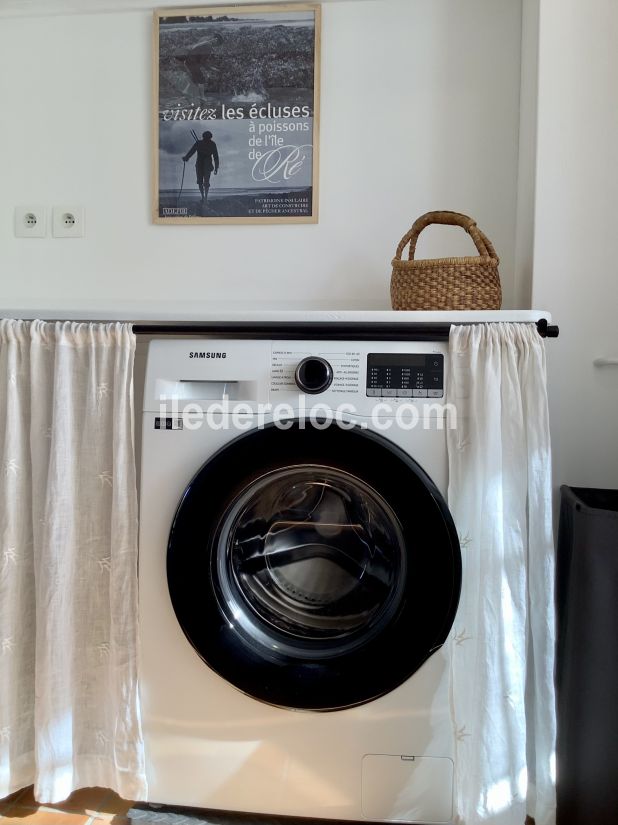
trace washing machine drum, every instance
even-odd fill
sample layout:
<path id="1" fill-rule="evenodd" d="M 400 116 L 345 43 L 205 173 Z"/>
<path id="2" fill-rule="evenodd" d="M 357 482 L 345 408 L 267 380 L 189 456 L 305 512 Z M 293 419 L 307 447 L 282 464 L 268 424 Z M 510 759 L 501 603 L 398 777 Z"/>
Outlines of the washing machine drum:
<path id="1" fill-rule="evenodd" d="M 393 690 L 413 674 L 445 640 L 454 620 L 461 584 L 461 557 L 458 539 L 448 508 L 432 480 L 411 458 L 385 438 L 356 427 L 346 430 L 334 425 L 325 430 L 290 422 L 288 429 L 272 426 L 246 434 L 229 443 L 203 466 L 184 492 L 172 526 L 167 555 L 168 586 L 177 619 L 191 644 L 209 667 L 246 694 L 268 703 L 289 708 L 335 710 L 362 704 Z"/>

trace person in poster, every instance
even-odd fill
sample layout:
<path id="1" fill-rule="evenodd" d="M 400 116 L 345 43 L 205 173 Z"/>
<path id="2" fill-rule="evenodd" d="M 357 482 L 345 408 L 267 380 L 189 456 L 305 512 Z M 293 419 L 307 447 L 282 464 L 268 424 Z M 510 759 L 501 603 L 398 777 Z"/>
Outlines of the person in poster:
<path id="1" fill-rule="evenodd" d="M 213 133 L 207 130 L 203 134 L 202 139 L 194 142 L 192 147 L 183 157 L 183 162 L 187 162 L 196 153 L 196 161 L 195 166 L 197 183 L 200 191 L 202 203 L 206 202 L 210 185 L 211 174 L 214 170 L 215 177 L 218 173 L 219 167 L 219 156 L 216 144 L 213 140 Z"/>
<path id="2" fill-rule="evenodd" d="M 316 61 L 319 33 L 319 7 L 311 6 L 259 8 L 241 7 L 183 15 L 171 11 L 157 12 L 158 38 L 158 152 L 155 221 L 207 220 L 252 222 L 253 218 L 283 222 L 290 220 L 313 222 L 317 219 L 317 155 L 314 144 L 318 100 L 315 95 Z M 195 155 L 195 177 L 185 181 L 185 164 Z M 219 176 L 214 187 L 213 172 Z M 225 160 L 219 169 L 219 157 Z"/>

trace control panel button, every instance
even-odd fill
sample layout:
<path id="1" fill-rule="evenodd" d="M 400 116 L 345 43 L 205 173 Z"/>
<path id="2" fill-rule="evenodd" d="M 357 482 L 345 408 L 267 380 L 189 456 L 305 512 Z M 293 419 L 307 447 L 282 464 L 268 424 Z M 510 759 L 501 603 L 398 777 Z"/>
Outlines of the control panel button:
<path id="1" fill-rule="evenodd" d="M 382 397 L 396 397 L 397 395 L 397 390 L 395 389 L 388 388 L 384 388 L 380 390 L 380 393 Z"/>
<path id="2" fill-rule="evenodd" d="M 443 390 L 430 389 L 427 394 L 429 398 L 442 398 L 444 393 L 443 394 Z"/>
<path id="3" fill-rule="evenodd" d="M 367 393 L 367 397 L 380 397 L 381 395 L 381 390 L 378 388 L 367 388 L 366 395 Z"/>
<path id="4" fill-rule="evenodd" d="M 413 391 L 412 389 L 398 389 L 397 392 L 397 397 L 402 397 L 406 398 L 412 397 Z"/>
<path id="5" fill-rule="evenodd" d="M 428 397 L 428 390 L 424 389 L 417 389 L 413 390 L 413 397 L 416 398 L 424 398 Z"/>

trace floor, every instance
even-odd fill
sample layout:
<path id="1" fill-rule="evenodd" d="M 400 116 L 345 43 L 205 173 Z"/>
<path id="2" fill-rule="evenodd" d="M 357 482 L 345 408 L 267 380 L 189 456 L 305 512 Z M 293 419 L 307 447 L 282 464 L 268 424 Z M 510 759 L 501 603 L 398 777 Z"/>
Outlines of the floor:
<path id="1" fill-rule="evenodd" d="M 30 787 L 0 801 L 0 825 L 87 825 L 273 825 L 273 821 L 281 822 L 283 820 L 253 815 L 223 814 L 191 810 L 158 810 L 123 799 L 108 789 L 90 788 L 77 791 L 65 802 L 54 805 L 40 805 L 35 801 Z M 302 825 L 324 825 L 315 820 L 304 819 Z M 534 825 L 534 820 L 528 817 L 524 825 Z M 287 820 L 287 825 L 295 820 Z"/>
<path id="2" fill-rule="evenodd" d="M 124 800 L 108 789 L 90 788 L 77 791 L 64 802 L 56 805 L 40 805 L 35 801 L 31 787 L 18 792 L 7 798 L 0 800 L 0 824 L 5 825 L 23 823 L 23 825 L 129 825 L 134 820 L 126 816 L 134 803 Z"/>
<path id="3" fill-rule="evenodd" d="M 322 821 L 308 819 L 296 820 L 250 814 L 228 813 L 190 809 L 159 808 L 123 799 L 108 789 L 89 788 L 76 791 L 67 801 L 54 805 L 40 805 L 35 801 L 30 787 L 0 801 L 0 825 L 118 825 L 302 825 L 325 825 Z"/>

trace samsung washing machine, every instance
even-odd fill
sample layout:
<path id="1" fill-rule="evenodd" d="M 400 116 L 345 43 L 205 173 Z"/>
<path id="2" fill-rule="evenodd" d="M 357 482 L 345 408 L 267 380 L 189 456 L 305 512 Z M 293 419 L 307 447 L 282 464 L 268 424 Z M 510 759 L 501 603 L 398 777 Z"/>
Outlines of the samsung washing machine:
<path id="1" fill-rule="evenodd" d="M 461 555 L 456 531 L 446 504 L 447 466 L 444 397 L 447 343 L 375 339 L 327 340 L 328 333 L 304 334 L 301 328 L 282 337 L 275 331 L 252 337 L 250 331 L 190 338 L 163 337 L 149 343 L 143 414 L 139 577 L 140 597 L 140 687 L 149 792 L 151 802 L 232 811 L 350 820 L 443 823 L 453 822 L 454 732 L 449 707 L 449 654 L 445 643 L 454 619 L 461 585 Z"/>

